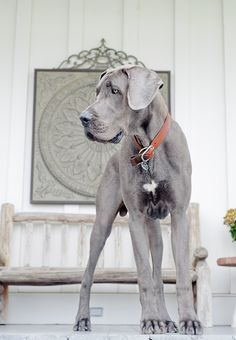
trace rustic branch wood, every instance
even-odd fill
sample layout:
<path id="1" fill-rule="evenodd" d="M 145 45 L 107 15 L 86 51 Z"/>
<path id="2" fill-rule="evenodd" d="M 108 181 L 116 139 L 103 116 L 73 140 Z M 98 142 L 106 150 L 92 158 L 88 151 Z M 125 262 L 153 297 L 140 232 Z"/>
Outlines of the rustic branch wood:
<path id="1" fill-rule="evenodd" d="M 0 281 L 5 284 L 12 285 L 34 285 L 38 286 L 55 285 L 61 285 L 80 284 L 82 280 L 84 269 L 72 268 L 36 268 L 32 267 L 28 268 L 16 268 L 0 267 Z M 106 283 L 129 284 L 137 284 L 137 272 L 129 269 L 115 269 L 117 270 L 112 269 L 96 270 L 94 278 L 94 283 Z M 164 269 L 162 272 L 162 278 L 164 283 L 168 284 L 172 284 L 176 282 L 176 272 L 173 270 Z M 192 282 L 197 281 L 197 275 L 195 271 L 191 270 L 190 273 Z"/>
<path id="2" fill-rule="evenodd" d="M 2 205 L 0 233 L 0 325 L 6 322 L 8 285 L 31 286 L 42 286 L 61 285 L 80 284 L 83 276 L 84 267 L 49 267 L 47 258 L 51 237 L 51 227 L 58 224 L 62 226 L 61 233 L 64 240 L 61 251 L 66 251 L 66 234 L 70 225 L 75 225 L 82 230 L 87 227 L 91 227 L 95 221 L 95 215 L 67 214 L 45 213 L 14 213 L 14 205 L 7 203 Z M 191 203 L 187 212 L 190 224 L 190 245 L 189 243 L 191 261 L 190 262 L 190 273 L 193 286 L 195 304 L 196 306 L 198 315 L 204 326 L 212 326 L 212 311 L 210 281 L 210 272 L 206 260 L 208 253 L 206 249 L 201 246 L 200 239 L 199 212 L 198 204 Z M 26 238 L 25 247 L 31 248 L 31 239 L 34 228 L 40 225 L 44 236 L 43 251 L 43 266 L 39 267 L 34 267 L 29 265 L 29 253 L 25 258 L 25 266 L 17 267 L 12 267 L 10 259 L 12 236 L 14 229 L 14 225 L 25 226 Z M 130 284 L 137 284 L 137 274 L 136 267 L 120 268 L 118 258 L 116 267 L 109 268 L 103 267 L 96 270 L 94 279 L 94 283 Z M 176 284 L 176 273 L 174 268 L 163 268 L 162 273 L 163 282 L 169 284 Z M 120 238 L 120 228 L 124 228 L 128 226 L 128 218 L 117 217 L 114 223 L 116 230 L 115 237 Z M 170 219 L 169 217 L 160 223 L 162 228 L 170 228 Z M 115 240 L 115 251 L 119 251 L 119 240 Z M 78 256 L 81 256 L 81 249 L 78 249 Z"/>

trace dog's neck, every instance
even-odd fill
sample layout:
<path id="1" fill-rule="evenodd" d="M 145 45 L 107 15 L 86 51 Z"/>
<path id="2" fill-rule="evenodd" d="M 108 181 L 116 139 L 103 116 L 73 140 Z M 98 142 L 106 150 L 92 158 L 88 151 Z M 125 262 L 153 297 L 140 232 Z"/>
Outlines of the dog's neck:
<path id="1" fill-rule="evenodd" d="M 148 146 L 161 128 L 168 112 L 166 105 L 163 98 L 159 92 L 147 108 L 143 109 L 138 113 L 139 117 L 136 119 L 134 124 L 132 124 L 132 128 L 129 134 L 133 136 L 133 135 L 137 135 L 144 146 Z"/>

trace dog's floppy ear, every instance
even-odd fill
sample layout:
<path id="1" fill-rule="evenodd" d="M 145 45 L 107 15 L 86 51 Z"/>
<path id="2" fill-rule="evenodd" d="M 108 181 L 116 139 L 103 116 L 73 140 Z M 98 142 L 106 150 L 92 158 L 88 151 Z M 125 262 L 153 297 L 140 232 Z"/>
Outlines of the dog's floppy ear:
<path id="1" fill-rule="evenodd" d="M 134 110 L 138 110 L 142 109 L 146 107 L 151 103 L 155 96 L 158 90 L 163 86 L 163 82 L 158 76 L 156 72 L 147 69 L 139 66 L 134 66 L 124 70 L 128 77 L 128 81 L 129 83 L 128 88 L 128 92 L 127 94 L 129 107 Z"/>
<path id="2" fill-rule="evenodd" d="M 100 76 L 100 80 L 106 75 L 107 71 L 103 71 L 105 72 L 102 72 Z"/>

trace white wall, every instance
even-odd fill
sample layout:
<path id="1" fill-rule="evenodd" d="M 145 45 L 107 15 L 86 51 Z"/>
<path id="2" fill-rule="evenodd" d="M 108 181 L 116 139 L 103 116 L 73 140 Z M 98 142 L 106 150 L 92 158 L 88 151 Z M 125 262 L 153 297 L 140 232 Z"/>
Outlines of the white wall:
<path id="1" fill-rule="evenodd" d="M 235 132 L 236 122 L 235 84 L 236 74 L 236 0 L 59 0 L 0 0 L 0 63 L 1 67 L 0 86 L 0 203 L 7 201 L 14 203 L 17 210 L 58 211 L 87 212 L 95 209 L 86 206 L 34 205 L 29 204 L 33 102 L 33 74 L 35 68 L 55 68 L 72 53 L 98 46 L 102 37 L 106 39 L 107 45 L 134 55 L 147 66 L 159 70 L 170 70 L 172 75 L 172 111 L 186 133 L 193 161 L 193 184 L 192 201 L 200 202 L 201 214 L 201 229 L 202 243 L 209 249 L 209 261 L 212 271 L 212 284 L 214 296 L 218 298 L 223 294 L 236 293 L 236 269 L 219 268 L 216 264 L 216 258 L 235 254 L 235 246 L 221 220 L 227 208 L 236 206 L 236 163 L 235 154 L 236 136 Z"/>

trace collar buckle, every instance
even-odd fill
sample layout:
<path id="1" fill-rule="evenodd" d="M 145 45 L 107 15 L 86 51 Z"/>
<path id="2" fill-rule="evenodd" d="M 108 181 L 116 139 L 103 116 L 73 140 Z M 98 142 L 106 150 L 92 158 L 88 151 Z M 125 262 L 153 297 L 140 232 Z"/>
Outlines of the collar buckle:
<path id="1" fill-rule="evenodd" d="M 133 166 L 137 166 L 135 165 L 141 164 L 143 168 L 147 170 L 148 168 L 147 162 L 154 156 L 155 149 L 162 143 L 166 136 L 170 128 L 171 122 L 171 117 L 169 113 L 168 113 L 163 124 L 161 128 L 157 134 L 154 138 L 149 146 L 145 147 L 142 146 L 142 144 L 139 139 L 138 136 L 135 135 L 133 140 L 134 142 L 135 147 L 139 150 L 138 154 L 131 156 L 130 160 L 132 165 Z"/>
<path id="2" fill-rule="evenodd" d="M 139 152 L 142 162 L 148 162 L 153 155 L 154 151 L 154 146 L 151 144 L 147 147 L 142 148 Z M 147 157 L 145 160 L 144 156 L 147 155 Z"/>
<path id="3" fill-rule="evenodd" d="M 150 145 L 147 147 L 142 148 L 139 152 L 141 159 L 142 160 L 141 165 L 143 169 L 143 170 L 148 171 L 148 162 L 152 156 L 154 152 L 154 148 L 153 145 Z M 146 158 L 145 159 L 145 154 L 148 157 Z"/>

